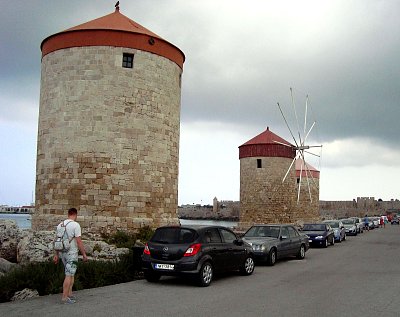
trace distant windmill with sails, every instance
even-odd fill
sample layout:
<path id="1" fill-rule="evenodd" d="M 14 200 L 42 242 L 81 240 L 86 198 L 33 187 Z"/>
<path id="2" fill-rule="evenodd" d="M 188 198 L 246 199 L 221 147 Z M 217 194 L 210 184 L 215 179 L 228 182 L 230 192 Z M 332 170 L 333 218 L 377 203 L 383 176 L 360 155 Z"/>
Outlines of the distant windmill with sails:
<path id="1" fill-rule="evenodd" d="M 315 177 L 315 171 L 317 170 L 307 163 L 306 157 L 309 155 L 316 157 L 321 158 L 322 145 L 311 145 L 307 142 L 310 135 L 316 124 L 314 120 L 310 126 L 308 120 L 309 102 L 309 97 L 307 94 L 306 96 L 303 127 L 301 130 L 292 87 L 290 88 L 291 100 L 293 112 L 297 127 L 297 133 L 294 133 L 288 122 L 287 116 L 285 116 L 283 109 L 279 102 L 277 104 L 285 123 L 291 135 L 295 145 L 290 145 L 277 141 L 273 142 L 289 147 L 291 147 L 297 152 L 281 182 L 285 182 L 294 164 L 298 173 L 297 190 L 297 204 L 299 203 L 302 190 L 302 181 L 304 177 L 306 180 L 308 195 L 310 202 L 313 202 L 312 192 L 312 188 L 319 190 L 319 183 L 316 182 Z M 310 151 L 315 148 L 319 148 L 320 150 L 319 154 Z"/>

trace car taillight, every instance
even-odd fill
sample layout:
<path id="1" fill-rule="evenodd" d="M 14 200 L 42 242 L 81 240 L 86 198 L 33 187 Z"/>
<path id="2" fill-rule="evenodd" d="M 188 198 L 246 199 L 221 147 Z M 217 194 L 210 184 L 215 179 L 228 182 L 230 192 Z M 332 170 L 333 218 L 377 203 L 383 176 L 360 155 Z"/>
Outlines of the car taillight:
<path id="1" fill-rule="evenodd" d="M 194 244 L 189 247 L 186 251 L 184 255 L 185 257 L 192 256 L 196 255 L 199 251 L 200 253 L 201 248 L 201 244 L 197 243 L 199 244 Z"/>
<path id="2" fill-rule="evenodd" d="M 150 251 L 148 246 L 146 243 L 143 253 L 147 255 L 150 255 Z"/>

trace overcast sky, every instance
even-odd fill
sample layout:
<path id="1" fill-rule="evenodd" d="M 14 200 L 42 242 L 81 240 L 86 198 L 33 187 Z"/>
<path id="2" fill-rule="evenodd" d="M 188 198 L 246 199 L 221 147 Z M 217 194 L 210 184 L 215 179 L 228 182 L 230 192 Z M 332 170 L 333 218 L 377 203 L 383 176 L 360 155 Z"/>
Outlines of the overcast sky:
<path id="1" fill-rule="evenodd" d="M 186 54 L 182 90 L 179 189 L 179 204 L 194 203 L 210 204 L 215 196 L 220 200 L 239 200 L 239 169 L 238 146 L 262 132 L 269 126 L 271 131 L 294 143 L 277 106 L 279 101 L 294 132 L 298 130 L 291 101 L 290 90 L 292 86 L 301 129 L 304 121 L 305 97 L 309 94 L 308 128 L 315 119 L 316 124 L 309 137 L 309 144 L 323 144 L 321 161 L 310 158 L 310 163 L 321 170 L 320 200 L 351 200 L 360 196 L 372 196 L 386 200 L 398 198 L 400 150 L 399 138 L 400 126 L 397 121 L 400 117 L 400 18 L 400 1 L 393 0 L 293 1 L 175 0 L 146 0 L 122 1 L 120 5 L 122 13 L 180 48 Z M 115 1 L 97 0 L 76 1 L 0 0 L 0 204 L 21 205 L 31 203 L 34 191 L 41 60 L 40 43 L 47 36 L 113 12 Z"/>

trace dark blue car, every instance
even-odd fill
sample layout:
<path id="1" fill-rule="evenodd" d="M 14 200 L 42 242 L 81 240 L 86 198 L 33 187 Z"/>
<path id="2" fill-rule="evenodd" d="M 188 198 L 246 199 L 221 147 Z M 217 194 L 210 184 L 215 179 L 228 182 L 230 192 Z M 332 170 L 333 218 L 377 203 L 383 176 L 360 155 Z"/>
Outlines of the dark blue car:
<path id="1" fill-rule="evenodd" d="M 329 244 L 334 246 L 335 242 L 334 232 L 330 225 L 325 223 L 312 223 L 310 224 L 304 224 L 302 231 L 305 234 L 309 237 L 309 242 L 310 246 L 321 246 L 326 248 Z"/>

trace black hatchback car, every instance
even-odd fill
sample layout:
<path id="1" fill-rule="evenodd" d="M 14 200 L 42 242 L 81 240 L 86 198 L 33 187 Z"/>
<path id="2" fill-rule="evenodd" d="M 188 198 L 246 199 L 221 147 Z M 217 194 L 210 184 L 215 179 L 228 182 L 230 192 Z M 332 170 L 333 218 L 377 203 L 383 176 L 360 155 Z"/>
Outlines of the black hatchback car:
<path id="1" fill-rule="evenodd" d="M 142 257 L 142 266 L 146 280 L 150 282 L 155 282 L 159 280 L 161 276 L 192 276 L 196 279 L 200 286 L 206 286 L 210 285 L 216 271 L 239 271 L 244 275 L 251 275 L 254 270 L 254 264 L 252 247 L 241 239 L 236 236 L 234 232 L 227 228 L 219 226 L 165 226 L 157 229 L 152 237 L 146 245 Z"/>

